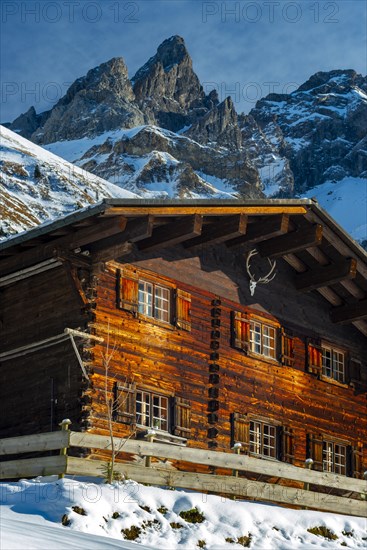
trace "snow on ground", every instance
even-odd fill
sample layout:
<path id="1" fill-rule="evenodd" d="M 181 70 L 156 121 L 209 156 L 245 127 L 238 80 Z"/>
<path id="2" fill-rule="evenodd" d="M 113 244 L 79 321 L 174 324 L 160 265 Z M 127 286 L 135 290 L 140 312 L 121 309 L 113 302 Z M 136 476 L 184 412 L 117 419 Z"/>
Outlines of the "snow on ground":
<path id="1" fill-rule="evenodd" d="M 205 548 L 214 550 L 243 548 L 247 542 L 251 549 L 282 550 L 332 548 L 366 548 L 366 519 L 321 512 L 292 510 L 266 504 L 224 499 L 218 496 L 144 486 L 131 480 L 111 485 L 84 480 L 47 478 L 37 478 L 34 480 L 0 483 L 0 516 L 1 530 L 0 549 L 5 550 L 55 550 L 67 548 L 98 550 L 114 548 L 131 549 L 190 549 Z M 311 533 L 308 529 L 322 526 L 330 530 L 333 539 Z M 198 522 L 193 523 L 181 513 L 196 509 Z"/>
<path id="2" fill-rule="evenodd" d="M 333 182 L 329 181 L 313 188 L 305 196 L 309 198 L 315 197 L 323 208 L 356 240 L 362 241 L 367 239 L 367 180 L 362 178 L 346 177 L 338 182 Z"/>

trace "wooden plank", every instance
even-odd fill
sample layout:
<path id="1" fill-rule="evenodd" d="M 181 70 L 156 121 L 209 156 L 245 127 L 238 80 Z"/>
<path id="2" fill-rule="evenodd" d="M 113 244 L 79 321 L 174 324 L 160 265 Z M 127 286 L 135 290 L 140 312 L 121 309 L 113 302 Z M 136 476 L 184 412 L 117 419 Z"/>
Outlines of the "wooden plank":
<path id="1" fill-rule="evenodd" d="M 264 482 L 254 481 L 239 477 L 193 473 L 155 468 L 147 468 L 136 465 L 118 463 L 114 469 L 121 474 L 140 483 L 147 483 L 162 486 L 176 487 L 204 492 L 218 493 L 239 496 L 245 498 L 253 498 L 260 501 L 269 501 L 291 505 L 306 506 L 313 509 L 365 517 L 367 510 L 367 503 L 347 498 L 332 495 L 313 492 Z M 68 456 L 67 465 L 67 474 L 74 475 L 90 475 L 102 477 L 101 469 L 105 463 L 98 460 L 87 460 Z"/>
<path id="2" fill-rule="evenodd" d="M 45 476 L 66 473 L 67 461 L 67 456 L 56 456 L 42 457 L 9 461 L 0 463 L 0 479 L 17 479 L 25 477 Z"/>
<path id="3" fill-rule="evenodd" d="M 235 238 L 226 242 L 226 246 L 231 247 L 239 246 L 245 243 L 251 243 L 253 244 L 287 233 L 289 228 L 289 215 L 285 214 L 279 216 L 272 216 L 266 219 L 258 221 L 248 224 L 246 234 L 237 238 Z"/>
<path id="4" fill-rule="evenodd" d="M 124 232 L 102 240 L 88 248 L 92 256 L 93 263 L 115 259 L 124 255 L 130 252 L 132 248 L 131 243 L 134 243 L 151 236 L 152 234 L 154 219 L 152 216 L 148 215 L 135 219 L 129 221 Z"/>
<path id="5" fill-rule="evenodd" d="M 178 206 L 164 206 L 160 205 L 115 207 L 107 208 L 101 216 L 113 216 L 122 215 L 127 217 L 137 215 L 172 216 L 193 215 L 195 214 L 212 216 L 225 215 L 244 214 L 257 216 L 282 214 L 297 215 L 305 215 L 308 211 L 308 206 L 268 205 L 258 205 L 251 206 L 247 205 L 231 206 L 214 205 L 210 206 L 204 206 L 196 205 L 190 206 L 186 205 Z"/>
<path id="6" fill-rule="evenodd" d="M 331 319 L 334 323 L 338 323 L 342 324 L 360 320 L 367 318 L 367 299 L 360 301 L 353 304 L 349 304 L 333 309 L 330 314 Z"/>
<path id="7" fill-rule="evenodd" d="M 152 236 L 139 242 L 138 245 L 139 250 L 152 250 L 163 247 L 172 246 L 197 236 L 201 234 L 203 217 L 201 215 L 195 214 L 196 215 L 183 217 L 176 221 L 157 227 L 153 232 Z"/>
<path id="8" fill-rule="evenodd" d="M 248 456 L 222 452 L 218 452 L 187 447 L 175 447 L 157 442 L 149 443 L 144 441 L 126 440 L 119 438 L 114 438 L 116 448 L 124 452 L 145 456 L 158 457 L 204 465 L 211 465 L 216 467 L 240 470 L 249 472 L 294 480 L 353 491 L 361 492 L 367 488 L 365 481 L 324 472 L 318 472 L 301 468 L 279 461 L 268 461 Z M 98 449 L 111 449 L 111 442 L 109 437 L 85 432 L 76 432 L 70 431 L 70 446 L 83 447 Z"/>
<path id="9" fill-rule="evenodd" d="M 32 452 L 42 452 L 52 450 L 56 450 L 64 447 L 68 447 L 69 443 L 69 433 L 61 431 L 57 431 L 53 432 L 50 432 L 30 435 L 0 439 L 0 455 L 5 455 L 18 454 Z"/>
<path id="10" fill-rule="evenodd" d="M 261 243 L 257 247 L 259 252 L 263 257 L 276 258 L 314 246 L 321 245 L 323 228 L 321 224 L 317 224 L 313 225 L 310 225 L 308 229 L 304 228 L 273 238 Z"/>
<path id="11" fill-rule="evenodd" d="M 198 245 L 220 243 L 228 241 L 246 233 L 247 223 L 247 217 L 244 213 L 239 215 L 231 216 L 217 222 L 208 224 L 203 227 L 201 235 L 195 238 L 190 239 L 188 242 L 184 243 L 185 248 L 190 248 Z"/>
<path id="12" fill-rule="evenodd" d="M 357 272 L 357 261 L 352 258 L 351 259 L 314 269 L 310 269 L 303 273 L 296 275 L 295 284 L 297 290 L 304 292 L 308 292 L 319 288 L 335 284 L 344 279 L 355 279 Z"/>

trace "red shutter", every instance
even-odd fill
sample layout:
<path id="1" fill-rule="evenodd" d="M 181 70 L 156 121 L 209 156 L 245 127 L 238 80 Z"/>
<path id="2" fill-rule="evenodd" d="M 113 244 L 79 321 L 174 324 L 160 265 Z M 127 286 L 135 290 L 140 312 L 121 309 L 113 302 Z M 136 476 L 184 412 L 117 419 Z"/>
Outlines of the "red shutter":
<path id="1" fill-rule="evenodd" d="M 311 373 L 317 375 L 321 375 L 322 371 L 322 350 L 319 341 L 313 340 L 309 340 L 307 348 L 307 370 Z"/>
<path id="2" fill-rule="evenodd" d="M 236 443 L 241 443 L 243 452 L 247 453 L 249 452 L 250 436 L 249 432 L 250 422 L 247 415 L 238 413 L 231 413 L 231 432 L 232 438 L 231 447 Z"/>
<path id="3" fill-rule="evenodd" d="M 177 289 L 176 294 L 176 314 L 175 323 L 177 327 L 183 330 L 191 331 L 191 295 L 187 292 Z"/>
<path id="4" fill-rule="evenodd" d="M 233 347 L 243 350 L 247 352 L 249 348 L 250 338 L 250 323 L 248 317 L 243 313 L 234 311 L 232 314 L 232 343 Z"/>
<path id="5" fill-rule="evenodd" d="M 281 338 L 281 355 L 280 359 L 282 364 L 285 366 L 293 366 L 294 362 L 294 352 L 293 339 L 290 333 L 289 333 L 282 327 L 280 336 Z"/>
<path id="6" fill-rule="evenodd" d="M 126 275 L 122 275 L 121 270 L 117 270 L 117 306 L 122 309 L 136 313 L 138 309 L 138 278 L 132 274 Z"/>

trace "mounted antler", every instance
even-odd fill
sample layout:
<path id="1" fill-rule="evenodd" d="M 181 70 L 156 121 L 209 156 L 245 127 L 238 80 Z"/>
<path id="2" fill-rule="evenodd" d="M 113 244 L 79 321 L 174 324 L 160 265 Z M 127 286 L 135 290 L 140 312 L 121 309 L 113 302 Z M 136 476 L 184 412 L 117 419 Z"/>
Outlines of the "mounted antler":
<path id="1" fill-rule="evenodd" d="M 250 272 L 250 259 L 254 256 L 258 254 L 257 250 L 253 249 L 248 253 L 246 261 L 246 267 L 250 280 L 250 292 L 252 297 L 254 295 L 257 284 L 267 284 L 271 282 L 275 278 L 276 274 L 275 270 L 276 266 L 276 260 L 272 260 L 268 257 L 268 261 L 271 267 L 270 271 L 264 276 L 259 278 L 256 280 L 254 275 Z"/>

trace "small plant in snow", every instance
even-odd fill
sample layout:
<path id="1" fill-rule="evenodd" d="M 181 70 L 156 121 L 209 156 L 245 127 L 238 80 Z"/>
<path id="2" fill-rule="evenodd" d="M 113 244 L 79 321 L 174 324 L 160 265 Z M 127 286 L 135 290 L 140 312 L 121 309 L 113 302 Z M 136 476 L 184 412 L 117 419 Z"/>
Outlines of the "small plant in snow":
<path id="1" fill-rule="evenodd" d="M 204 514 L 202 514 L 196 507 L 192 509 L 185 511 L 181 511 L 179 514 L 180 517 L 189 523 L 200 523 L 204 522 L 205 518 Z"/>
<path id="2" fill-rule="evenodd" d="M 161 506 L 156 510 L 163 515 L 165 515 L 168 511 L 168 509 L 164 506 L 163 505 Z"/>
<path id="3" fill-rule="evenodd" d="M 140 535 L 142 531 L 140 527 L 133 525 L 130 528 L 122 529 L 121 532 L 126 540 L 136 540 Z"/>
<path id="4" fill-rule="evenodd" d="M 200 539 L 199 541 L 198 539 L 197 546 L 200 548 L 206 548 L 206 541 L 202 539 Z"/>
<path id="5" fill-rule="evenodd" d="M 174 529 L 179 529 L 184 528 L 184 525 L 181 524 L 177 522 L 171 522 L 170 525 L 171 528 Z"/>
<path id="6" fill-rule="evenodd" d="M 86 512 L 82 507 L 78 506 L 73 506 L 72 509 L 74 512 L 80 515 L 85 516 L 88 514 Z"/>
<path id="7" fill-rule="evenodd" d="M 329 540 L 337 540 L 339 537 L 329 529 L 325 526 L 316 526 L 311 528 L 307 529 L 307 531 L 317 536 L 320 536 L 325 538 Z"/>
<path id="8" fill-rule="evenodd" d="M 63 526 L 70 526 L 71 522 L 67 514 L 64 514 L 62 517 L 62 518 L 61 522 Z"/>

